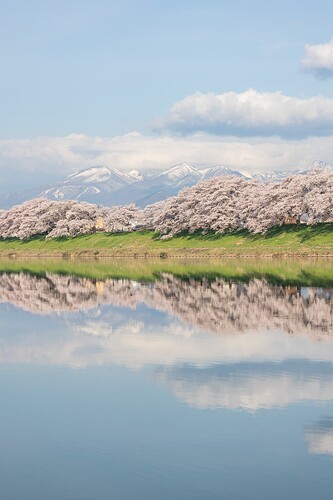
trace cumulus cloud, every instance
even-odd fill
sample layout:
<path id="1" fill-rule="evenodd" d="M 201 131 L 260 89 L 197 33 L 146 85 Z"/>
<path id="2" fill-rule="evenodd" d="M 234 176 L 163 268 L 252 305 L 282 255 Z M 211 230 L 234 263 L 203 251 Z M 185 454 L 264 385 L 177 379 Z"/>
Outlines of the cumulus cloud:
<path id="1" fill-rule="evenodd" d="M 301 140 L 285 140 L 277 137 L 259 138 L 222 137 L 204 134 L 196 134 L 185 137 L 163 136 L 150 136 L 137 133 L 132 133 L 111 138 L 93 137 L 82 135 L 71 135 L 64 137 L 43 137 L 32 140 L 0 140 L 0 166 L 1 192 L 7 192 L 9 184 L 16 185 L 18 181 L 24 177 L 36 186 L 45 182 L 48 176 L 64 176 L 78 170 L 98 165 L 105 165 L 126 171 L 133 168 L 142 169 L 166 168 L 178 163 L 187 161 L 198 167 L 210 166 L 223 163 L 231 168 L 249 172 L 292 169 L 298 167 L 304 167 L 317 160 L 331 162 L 333 158 L 333 135 L 325 137 L 313 137 Z"/>
<path id="2" fill-rule="evenodd" d="M 308 71 L 312 73 L 317 77 L 321 79 L 332 78 L 333 76 L 333 37 L 329 42 L 322 44 L 311 45 L 307 44 L 305 47 L 305 53 L 304 57 L 301 61 L 301 66 L 304 71 Z"/>
<path id="3" fill-rule="evenodd" d="M 173 105 L 166 117 L 156 122 L 154 126 L 158 130 L 167 130 L 185 135 L 196 131 L 212 133 L 217 135 L 256 136 L 269 136 L 276 135 L 286 138 L 299 138 L 311 136 L 319 136 L 333 133 L 333 99 L 320 96 L 308 98 L 300 98 L 287 96 L 279 92 L 261 92 L 251 89 L 241 93 L 228 92 L 221 94 L 209 93 L 205 94 L 197 92 L 184 98 Z"/>

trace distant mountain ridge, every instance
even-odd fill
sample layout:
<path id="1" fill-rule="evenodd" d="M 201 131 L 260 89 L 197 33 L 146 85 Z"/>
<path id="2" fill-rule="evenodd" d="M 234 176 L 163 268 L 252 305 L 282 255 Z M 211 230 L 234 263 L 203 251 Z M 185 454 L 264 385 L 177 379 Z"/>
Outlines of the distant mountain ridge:
<path id="1" fill-rule="evenodd" d="M 192 186 L 202 180 L 220 176 L 233 175 L 249 179 L 252 178 L 263 182 L 280 180 L 293 173 L 302 174 L 314 168 L 324 168 L 333 169 L 333 164 L 318 161 L 311 164 L 308 168 L 285 172 L 281 171 L 266 173 L 258 173 L 250 176 L 222 165 L 199 169 L 187 163 L 177 164 L 164 171 L 139 171 L 134 169 L 128 172 L 123 172 L 114 168 L 103 166 L 92 167 L 75 172 L 62 180 L 44 187 L 0 195 L 0 208 L 7 208 L 33 198 L 44 197 L 53 200 L 64 200 L 71 199 L 109 206 L 133 203 L 140 207 L 163 200 L 178 193 L 182 188 Z"/>

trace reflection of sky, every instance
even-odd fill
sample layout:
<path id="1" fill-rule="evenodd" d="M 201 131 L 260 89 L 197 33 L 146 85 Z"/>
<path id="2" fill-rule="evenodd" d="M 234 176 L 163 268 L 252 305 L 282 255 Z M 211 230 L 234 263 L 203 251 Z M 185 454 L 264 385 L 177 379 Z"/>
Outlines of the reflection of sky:
<path id="1" fill-rule="evenodd" d="M 296 405 L 284 410 L 253 413 L 223 409 L 216 411 L 199 410 L 179 402 L 160 386 L 152 383 L 145 372 L 134 372 L 119 366 L 110 365 L 74 371 L 64 367 L 26 367 L 0 366 L 0 391 L 2 399 L 2 410 L 0 416 L 0 487 L 3 498 L 22 498 L 30 500 L 67 498 L 90 499 L 119 498 L 140 499 L 171 498 L 176 499 L 229 498 L 244 500 L 295 498 L 310 500 L 314 498 L 330 499 L 332 485 L 331 461 L 322 461 L 320 456 L 307 454 L 303 431 L 310 422 L 318 420 L 323 413 L 332 412 L 333 405 L 326 403 L 325 409 L 308 404 Z"/>
<path id="2" fill-rule="evenodd" d="M 333 415 L 333 340 L 316 341 L 309 335 L 290 335 L 281 331 L 250 331 L 240 334 L 216 335 L 182 323 L 179 319 L 141 304 L 134 309 L 106 305 L 84 311 L 43 316 L 25 312 L 7 304 L 0 304 L 0 391 L 2 402 L 0 417 L 0 489 L 2 498 L 24 498 L 29 500 L 69 498 L 85 499 L 89 498 L 168 499 L 234 498 L 247 500 L 292 498 L 305 500 L 330 499 L 333 483 L 330 455 L 332 434 L 330 426 L 319 424 L 325 415 Z"/>
<path id="3" fill-rule="evenodd" d="M 231 409 L 242 409 L 253 411 L 263 408 L 281 407 L 308 400 L 320 402 L 333 401 L 333 363 L 310 362 L 305 360 L 292 360 L 276 363 L 239 363 L 219 365 L 212 365 L 206 368 L 198 368 L 192 365 L 159 368 L 155 371 L 157 378 L 167 384 L 178 398 L 197 408 L 210 408 L 225 407 Z"/>
<path id="4" fill-rule="evenodd" d="M 83 311 L 59 313 L 46 316 L 24 312 L 17 308 L 1 304 L 0 363 L 7 364 L 65 365 L 74 368 L 84 368 L 109 364 L 118 364 L 134 369 L 154 367 L 155 380 L 166 384 L 178 398 L 195 407 L 204 408 L 226 407 L 232 409 L 242 408 L 251 411 L 288 405 L 305 401 L 333 401 L 333 340 L 315 341 L 309 335 L 289 335 L 283 332 L 262 330 L 230 335 L 218 335 L 200 331 L 193 327 L 183 324 L 169 314 L 157 311 L 142 304 L 133 309 L 109 305 L 101 306 Z"/>
<path id="5" fill-rule="evenodd" d="M 327 418 L 306 429 L 306 441 L 307 439 L 309 453 L 323 455 L 329 455 L 333 456 L 333 418 Z"/>

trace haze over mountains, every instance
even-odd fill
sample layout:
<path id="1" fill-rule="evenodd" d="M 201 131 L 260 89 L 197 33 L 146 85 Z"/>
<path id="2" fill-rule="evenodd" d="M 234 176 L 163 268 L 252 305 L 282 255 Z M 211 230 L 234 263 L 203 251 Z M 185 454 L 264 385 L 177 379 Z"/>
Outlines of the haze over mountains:
<path id="1" fill-rule="evenodd" d="M 279 180 L 293 173 L 303 174 L 314 168 L 324 168 L 333 169 L 333 164 L 321 162 L 315 162 L 306 169 L 284 172 L 259 173 L 249 176 L 221 165 L 200 169 L 186 163 L 177 164 L 164 171 L 144 171 L 132 170 L 128 172 L 123 172 L 117 169 L 104 166 L 92 167 L 75 173 L 58 182 L 43 187 L 0 195 L 0 208 L 8 208 L 30 199 L 43 197 L 52 200 L 66 200 L 70 199 L 84 201 L 105 206 L 120 205 L 135 203 L 139 208 L 165 199 L 178 193 L 182 188 L 193 185 L 202 180 L 214 177 L 229 175 L 240 176 L 244 178 L 253 178 L 264 182 Z"/>

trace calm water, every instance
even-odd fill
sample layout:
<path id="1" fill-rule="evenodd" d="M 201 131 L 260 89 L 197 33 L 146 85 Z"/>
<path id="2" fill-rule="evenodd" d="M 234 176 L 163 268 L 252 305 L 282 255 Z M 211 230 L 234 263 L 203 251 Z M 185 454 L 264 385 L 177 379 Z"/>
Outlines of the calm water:
<path id="1" fill-rule="evenodd" d="M 139 280 L 66 276 L 48 272 L 35 275 L 22 272 L 0 272 L 0 384 L 1 396 L 0 497 L 5 500 L 114 499 L 331 499 L 333 488 L 333 289 L 289 284 L 285 286 L 272 284 L 269 279 L 251 278 L 243 282 L 219 278 L 185 279 L 166 272 L 147 284 Z"/>

